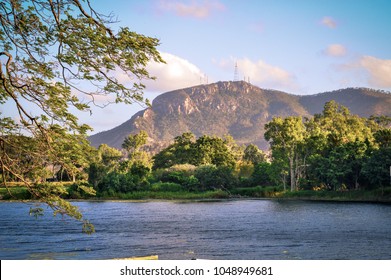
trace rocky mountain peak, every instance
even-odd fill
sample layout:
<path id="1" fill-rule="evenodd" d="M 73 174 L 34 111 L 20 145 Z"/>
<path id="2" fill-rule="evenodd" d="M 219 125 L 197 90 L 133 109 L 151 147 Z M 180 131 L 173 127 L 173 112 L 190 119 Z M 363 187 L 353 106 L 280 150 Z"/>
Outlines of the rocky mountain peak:
<path id="1" fill-rule="evenodd" d="M 91 143 L 96 146 L 102 143 L 119 148 L 127 135 L 137 133 L 141 130 L 146 130 L 150 138 L 150 142 L 154 145 L 165 145 L 177 136 L 190 131 L 199 136 L 206 134 L 220 136 L 228 133 L 240 144 L 246 144 L 253 143 L 262 148 L 267 148 L 267 144 L 263 137 L 265 124 L 275 116 L 287 116 L 296 115 L 309 116 L 322 111 L 325 102 L 333 100 L 349 108 L 352 113 L 363 116 L 378 115 L 391 115 L 391 93 L 362 88 L 347 89 L 305 96 L 294 95 L 279 91 L 262 89 L 244 81 L 231 82 L 227 81 L 181 89 L 162 94 L 154 99 L 151 107 L 137 113 L 126 122 L 121 125 L 110 130 L 96 134 L 90 137 Z"/>

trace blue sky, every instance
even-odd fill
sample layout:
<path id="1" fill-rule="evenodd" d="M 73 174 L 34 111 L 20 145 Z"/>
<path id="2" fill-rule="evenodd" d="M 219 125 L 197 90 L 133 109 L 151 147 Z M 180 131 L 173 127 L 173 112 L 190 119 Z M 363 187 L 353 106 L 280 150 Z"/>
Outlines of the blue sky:
<path id="1" fill-rule="evenodd" d="M 120 26 L 128 26 L 133 31 L 161 39 L 158 49 L 168 64 L 164 65 L 149 64 L 148 70 L 158 79 L 153 82 L 145 81 L 146 87 L 145 96 L 151 99 L 164 92 L 208 82 L 226 81 L 234 78 L 235 62 L 238 66 L 239 78 L 248 80 L 253 84 L 262 88 L 270 88 L 300 95 L 311 94 L 349 87 L 367 87 L 391 91 L 391 0 L 373 0 L 363 1 L 357 0 L 297 1 L 289 0 L 151 0 L 142 1 L 130 0 L 91 0 L 91 4 L 99 12 L 105 14 L 113 13 L 119 21 L 113 28 Z M 103 109 L 93 108 L 93 114 L 79 114 L 80 120 L 94 127 L 94 133 L 112 128 L 126 121 L 136 112 L 142 108 L 137 105 L 112 105 Z"/>
<path id="2" fill-rule="evenodd" d="M 390 67 L 391 61 L 391 3 L 387 1 L 255 1 L 194 0 L 186 1 L 151 0 L 147 1 L 94 1 L 96 8 L 105 12 L 112 12 L 117 15 L 121 25 L 129 27 L 137 32 L 161 39 L 160 49 L 169 64 L 163 71 L 164 75 L 155 69 L 150 71 L 159 75 L 157 83 L 149 84 L 149 90 L 159 92 L 201 81 L 190 75 L 180 76 L 180 69 L 185 73 L 191 65 L 197 68 L 191 70 L 193 74 L 208 77 L 208 82 L 233 79 L 234 66 L 237 61 L 240 76 L 261 87 L 278 89 L 298 94 L 312 94 L 328 90 L 351 86 L 365 86 L 384 89 L 391 89 Z M 182 63 L 180 68 L 169 77 L 166 70 L 179 67 L 176 63 Z M 375 68 L 385 68 L 384 71 Z"/>
<path id="3" fill-rule="evenodd" d="M 164 92 L 193 85 L 234 79 L 235 62 L 237 65 L 240 79 L 245 79 L 262 88 L 271 88 L 297 94 L 311 94 L 348 87 L 368 87 L 391 91 L 391 2 L 378 0 L 363 1 L 355 0 L 322 1 L 244 0 L 200 0 L 100 1 L 92 1 L 96 9 L 104 13 L 114 13 L 118 18 L 120 26 L 126 26 L 139 33 L 160 39 L 161 44 L 158 48 L 167 62 L 164 66 L 151 65 L 149 69 L 158 79 L 154 82 L 144 82 L 147 86 L 146 95 L 151 99 Z M 93 121 L 88 121 L 98 131 L 111 128 L 127 120 L 140 106 L 127 107 L 117 104 L 115 108 L 94 111 Z M 99 121 L 101 115 L 105 115 L 105 124 Z"/>

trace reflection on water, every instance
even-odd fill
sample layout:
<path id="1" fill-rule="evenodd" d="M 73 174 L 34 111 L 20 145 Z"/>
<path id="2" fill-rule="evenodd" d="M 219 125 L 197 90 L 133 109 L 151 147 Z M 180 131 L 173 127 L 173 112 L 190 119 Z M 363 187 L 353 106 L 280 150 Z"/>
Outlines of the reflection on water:
<path id="1" fill-rule="evenodd" d="M 81 233 L 81 225 L 71 220 L 50 216 L 49 209 L 44 218 L 36 219 L 28 215 L 29 205 L 15 202 L 0 203 L 0 210 L 2 214 L 0 218 L 0 259 L 106 259 L 159 254 L 159 259 L 191 259 L 195 258 L 210 259 L 391 259 L 391 206 L 378 204 L 309 202 L 262 200 L 240 200 L 236 201 L 215 201 L 206 203 L 194 202 L 75 202 L 95 226 L 97 232 L 90 236 Z"/>

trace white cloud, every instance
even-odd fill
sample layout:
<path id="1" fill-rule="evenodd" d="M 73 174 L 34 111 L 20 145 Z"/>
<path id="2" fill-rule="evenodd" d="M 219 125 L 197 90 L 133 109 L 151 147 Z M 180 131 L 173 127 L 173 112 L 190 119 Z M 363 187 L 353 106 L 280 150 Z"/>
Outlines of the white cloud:
<path id="1" fill-rule="evenodd" d="M 161 0 L 158 6 L 159 10 L 163 11 L 174 12 L 178 16 L 185 17 L 189 17 L 200 18 L 200 19 L 209 17 L 213 11 L 222 11 L 226 8 L 223 4 L 218 1 L 193 1 L 185 3 L 184 2 L 165 0 Z"/>
<path id="2" fill-rule="evenodd" d="M 146 92 L 161 93 L 182 88 L 184 88 L 205 83 L 205 79 L 206 75 L 196 66 L 187 60 L 169 53 L 160 52 L 161 56 L 166 63 L 158 63 L 152 60 L 147 64 L 146 69 L 148 71 L 149 75 L 156 78 L 155 80 L 150 79 L 148 80 L 141 80 L 141 83 L 146 86 Z M 115 77 L 118 81 L 126 86 L 131 87 L 134 82 L 138 82 L 135 78 L 119 69 L 115 73 Z"/>
<path id="3" fill-rule="evenodd" d="M 368 82 L 371 86 L 382 87 L 386 88 L 391 87 L 391 60 L 384 60 L 380 59 L 370 56 L 364 56 L 359 59 L 356 65 L 361 68 L 365 70 L 368 74 Z"/>
<path id="4" fill-rule="evenodd" d="M 381 59 L 371 56 L 362 56 L 351 62 L 350 63 L 338 65 L 335 69 L 339 71 L 344 71 L 350 73 L 349 80 L 353 84 L 357 87 L 357 83 L 361 83 L 365 82 L 369 86 L 377 88 L 387 89 L 387 90 L 391 89 L 391 60 Z"/>
<path id="5" fill-rule="evenodd" d="M 332 29 L 336 28 L 337 27 L 337 23 L 333 18 L 329 17 L 323 17 L 321 21 L 321 24 Z"/>
<path id="6" fill-rule="evenodd" d="M 331 44 L 333 45 L 329 45 L 323 52 L 324 54 L 328 56 L 339 57 L 343 56 L 347 54 L 347 50 L 346 49 L 343 45 L 337 44 Z"/>
<path id="7" fill-rule="evenodd" d="M 174 55 L 168 53 L 160 52 L 161 56 L 166 62 L 166 64 L 161 63 L 151 62 L 148 64 L 147 69 L 151 76 L 158 78 L 154 80 L 143 81 L 146 86 L 146 90 L 160 93 L 168 91 L 192 86 L 200 84 L 200 81 L 204 82 L 205 74 L 196 66 L 190 62 L 184 59 Z"/>
<path id="8" fill-rule="evenodd" d="M 233 73 L 235 63 L 237 63 L 239 75 L 239 78 L 247 80 L 250 79 L 250 82 L 264 88 L 267 88 L 292 91 L 299 88 L 295 80 L 295 76 L 283 69 L 279 67 L 268 64 L 261 60 L 255 61 L 245 58 L 234 60 L 236 59 L 231 58 L 230 60 L 224 60 L 220 62 L 219 67 L 227 69 L 232 69 Z"/>

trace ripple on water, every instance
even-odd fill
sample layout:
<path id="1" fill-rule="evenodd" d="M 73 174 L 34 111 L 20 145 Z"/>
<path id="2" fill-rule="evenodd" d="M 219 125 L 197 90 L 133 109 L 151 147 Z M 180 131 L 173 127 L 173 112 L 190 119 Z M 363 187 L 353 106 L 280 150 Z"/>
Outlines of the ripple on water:
<path id="1" fill-rule="evenodd" d="M 0 259 L 105 259 L 158 254 L 160 259 L 191 259 L 195 258 L 216 259 L 391 259 L 391 206 L 378 204 L 337 203 L 259 200 L 204 202 L 146 202 L 140 203 L 124 202 L 79 202 L 75 203 L 95 226 L 97 232 L 91 236 L 81 234 L 81 225 L 70 220 L 52 217 L 49 212 L 43 219 L 34 219 L 28 215 L 29 206 L 21 203 L 0 203 L 0 210 L 3 215 L 0 218 Z"/>

